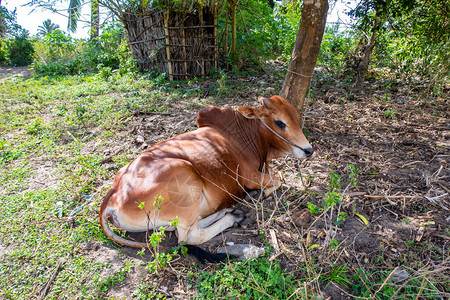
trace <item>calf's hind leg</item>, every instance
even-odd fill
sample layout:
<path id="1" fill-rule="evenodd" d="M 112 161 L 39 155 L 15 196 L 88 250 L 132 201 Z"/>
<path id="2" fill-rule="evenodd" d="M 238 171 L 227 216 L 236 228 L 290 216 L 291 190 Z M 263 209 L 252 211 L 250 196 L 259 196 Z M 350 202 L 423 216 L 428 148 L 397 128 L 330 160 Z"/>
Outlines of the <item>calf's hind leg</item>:
<path id="1" fill-rule="evenodd" d="M 223 209 L 209 216 L 202 219 L 197 222 L 199 228 L 205 228 L 209 226 L 218 220 L 223 218 L 225 215 L 226 214 L 231 212 L 234 210 L 231 208 L 225 208 L 227 209 Z"/>
<path id="2" fill-rule="evenodd" d="M 198 245 L 203 243 L 209 240 L 231 226 L 235 223 L 243 220 L 245 216 L 241 216 L 228 213 L 211 225 L 207 227 L 203 228 L 199 228 L 199 222 L 197 222 L 188 228 L 184 228 L 181 226 L 178 227 L 178 236 L 179 242 L 185 241 L 188 244 L 194 245 Z"/>

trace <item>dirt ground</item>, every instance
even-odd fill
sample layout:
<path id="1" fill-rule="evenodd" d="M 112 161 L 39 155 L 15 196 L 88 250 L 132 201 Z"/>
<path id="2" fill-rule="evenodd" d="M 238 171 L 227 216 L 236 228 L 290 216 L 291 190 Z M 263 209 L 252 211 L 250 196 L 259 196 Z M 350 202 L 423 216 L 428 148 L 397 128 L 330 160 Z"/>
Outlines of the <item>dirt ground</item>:
<path id="1" fill-rule="evenodd" d="M 393 270 L 399 263 L 407 266 L 408 273 L 418 269 L 428 272 L 439 271 L 438 265 L 449 256 L 450 229 L 450 113 L 448 96 L 425 99 L 422 93 L 397 88 L 384 91 L 382 83 L 369 83 L 364 95 L 352 95 L 338 85 L 329 86 L 315 83 L 316 98 L 308 101 L 305 112 L 305 126 L 308 138 L 317 150 L 311 158 L 301 161 L 287 157 L 272 162 L 272 170 L 283 178 L 283 186 L 271 197 L 261 200 L 257 192 L 252 192 L 235 206 L 248 217 L 241 224 L 226 231 L 201 247 L 213 252 L 228 242 L 251 244 L 267 248 L 267 240 L 273 249 L 271 256 L 280 260 L 284 269 L 295 275 L 301 275 L 299 265 L 304 264 L 310 255 L 325 262 L 346 264 L 348 270 L 354 271 L 358 268 L 369 271 L 376 269 Z M 129 126 L 129 146 L 142 150 L 159 141 L 196 128 L 196 110 L 184 109 L 167 114 L 145 114 L 137 112 Z M 129 298 L 141 280 L 155 282 L 158 292 L 172 298 L 184 299 L 193 296 L 186 283 L 176 272 L 197 262 L 192 258 L 177 258 L 162 277 L 151 277 L 143 268 L 134 272 L 109 292 L 108 297 Z M 311 214 L 307 208 L 307 201 L 320 207 L 325 198 L 324 194 L 330 190 L 330 172 L 341 175 L 343 200 L 340 208 L 346 215 L 346 219 L 337 227 L 332 228 L 339 246 L 332 250 L 323 246 L 328 235 L 323 214 Z M 112 249 L 104 244 L 86 245 L 86 251 L 94 261 L 108 259 L 112 261 L 112 271 L 124 265 L 123 255 L 130 259 L 146 262 L 151 255 L 140 256 L 131 248 Z M 351 291 L 341 286 L 330 285 L 322 288 L 324 297 L 335 299 L 350 299 Z M 241 99 L 224 99 L 221 106 L 257 105 L 255 95 L 247 95 Z M 353 165 L 358 172 L 355 185 L 350 185 L 349 165 Z M 176 245 L 176 237 L 169 235 L 165 245 Z M 270 78 L 265 76 L 251 80 L 262 81 L 271 87 Z M 146 236 L 133 234 L 131 238 L 144 241 Z M 259 200 L 264 202 L 264 210 L 257 210 Z M 367 226 L 358 214 L 369 220 Z M 305 248 L 312 249 L 305 255 Z M 200 268 L 214 268 L 208 265 Z"/>
<path id="2" fill-rule="evenodd" d="M 0 82 L 1 82 L 3 78 L 11 77 L 16 76 L 27 77 L 31 75 L 32 71 L 33 70 L 30 70 L 28 66 L 24 66 L 22 67 L 0 67 Z"/>

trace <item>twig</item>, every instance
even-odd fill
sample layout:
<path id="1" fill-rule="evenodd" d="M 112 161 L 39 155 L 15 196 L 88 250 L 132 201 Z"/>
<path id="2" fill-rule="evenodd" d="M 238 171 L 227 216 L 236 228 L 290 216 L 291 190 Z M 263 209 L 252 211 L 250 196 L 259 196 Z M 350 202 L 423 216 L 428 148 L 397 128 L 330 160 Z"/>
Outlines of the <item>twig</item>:
<path id="1" fill-rule="evenodd" d="M 269 229 L 270 237 L 271 237 L 271 241 L 276 253 L 278 254 L 280 251 L 279 245 L 278 242 L 274 229 Z"/>
<path id="2" fill-rule="evenodd" d="M 445 239 L 450 240 L 450 236 L 435 232 L 431 233 L 435 236 Z"/>
<path id="3" fill-rule="evenodd" d="M 440 183 L 438 183 L 438 185 L 449 193 L 450 193 L 450 189 L 449 189 Z"/>
<path id="4" fill-rule="evenodd" d="M 171 113 L 158 112 L 148 111 L 142 111 L 136 110 L 133 114 L 134 116 L 143 115 L 160 115 L 169 116 L 173 114 Z"/>
<path id="5" fill-rule="evenodd" d="M 389 280 L 399 267 L 397 266 L 389 275 L 384 281 L 377 291 L 376 290 L 375 295 L 379 292 L 380 292 L 382 288 L 386 285 L 387 281 Z"/>
<path id="6" fill-rule="evenodd" d="M 425 198 L 422 196 L 418 196 L 400 195 L 391 196 L 385 195 L 364 195 L 365 198 L 380 199 L 388 198 L 389 199 L 407 198 Z"/>
<path id="7" fill-rule="evenodd" d="M 74 141 L 78 143 L 78 139 L 69 131 L 67 131 L 68 135 L 72 138 L 73 138 Z"/>
<path id="8" fill-rule="evenodd" d="M 52 275 L 43 289 L 40 291 L 39 296 L 40 299 L 44 299 L 47 294 L 50 287 L 52 283 L 56 277 L 58 273 L 60 268 L 63 261 L 64 260 L 60 259 Z"/>

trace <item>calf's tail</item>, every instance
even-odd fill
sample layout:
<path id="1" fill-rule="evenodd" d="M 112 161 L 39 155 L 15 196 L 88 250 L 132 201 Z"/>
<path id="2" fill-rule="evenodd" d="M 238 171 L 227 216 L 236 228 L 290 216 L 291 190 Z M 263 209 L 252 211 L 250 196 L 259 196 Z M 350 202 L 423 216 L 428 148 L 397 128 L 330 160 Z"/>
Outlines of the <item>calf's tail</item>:
<path id="1" fill-rule="evenodd" d="M 99 215 L 100 224 L 105 234 L 112 240 L 122 245 L 137 248 L 146 248 L 150 247 L 150 244 L 133 241 L 123 238 L 119 236 L 109 227 L 107 206 L 109 198 L 114 192 L 112 188 L 107 194 L 104 199 L 102 203 L 100 208 Z M 214 254 L 200 248 L 196 246 L 187 244 L 188 245 L 184 245 L 187 249 L 187 253 L 193 256 L 202 263 L 206 261 L 213 263 L 217 263 L 225 261 L 227 259 L 227 255 L 223 253 Z"/>
<path id="2" fill-rule="evenodd" d="M 149 246 L 147 243 L 142 243 L 126 239 L 119 236 L 115 233 L 113 231 L 109 226 L 108 217 L 110 216 L 107 216 L 108 210 L 107 212 L 108 201 L 114 191 L 112 187 L 105 197 L 102 203 L 100 208 L 99 215 L 100 224 L 105 234 L 112 240 L 122 245 L 137 248 L 145 248 Z"/>

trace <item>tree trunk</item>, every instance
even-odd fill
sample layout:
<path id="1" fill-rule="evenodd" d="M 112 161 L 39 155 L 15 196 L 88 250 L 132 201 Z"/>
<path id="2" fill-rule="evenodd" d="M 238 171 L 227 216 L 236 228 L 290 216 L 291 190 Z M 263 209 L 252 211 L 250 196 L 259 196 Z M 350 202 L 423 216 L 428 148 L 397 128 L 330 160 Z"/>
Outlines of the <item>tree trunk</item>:
<path id="1" fill-rule="evenodd" d="M 99 0 L 91 0 L 91 27 L 90 38 L 92 39 L 96 37 L 98 37 L 99 33 L 100 18 L 99 13 Z"/>
<path id="2" fill-rule="evenodd" d="M 378 23 L 375 13 L 373 26 L 372 33 L 369 40 L 367 44 L 362 47 L 362 53 L 359 61 L 356 68 L 357 74 L 356 80 L 354 86 L 354 88 L 360 92 L 362 92 L 364 85 L 364 78 L 368 71 L 368 68 L 373 49 L 375 45 L 375 41 Z"/>
<path id="3" fill-rule="evenodd" d="M 231 25 L 232 36 L 231 51 L 231 56 L 234 64 L 237 60 L 237 37 L 236 32 L 237 34 L 236 15 L 236 10 L 237 4 L 239 0 L 228 0 L 228 1 L 230 5 Z"/>
<path id="4" fill-rule="evenodd" d="M 319 52 L 322 39 L 325 27 L 327 14 L 329 6 L 327 0 L 305 0 L 304 2 L 300 24 L 291 58 L 290 64 L 286 74 L 285 80 L 280 94 L 293 104 L 296 108 L 301 121 L 303 117 L 303 107 L 305 99 L 312 76 Z"/>
<path id="5" fill-rule="evenodd" d="M 0 14 L 0 38 L 5 38 L 6 36 L 6 31 L 7 27 L 6 23 L 2 14 Z M 1 4 L 1 0 L 0 0 L 0 4 Z"/>

